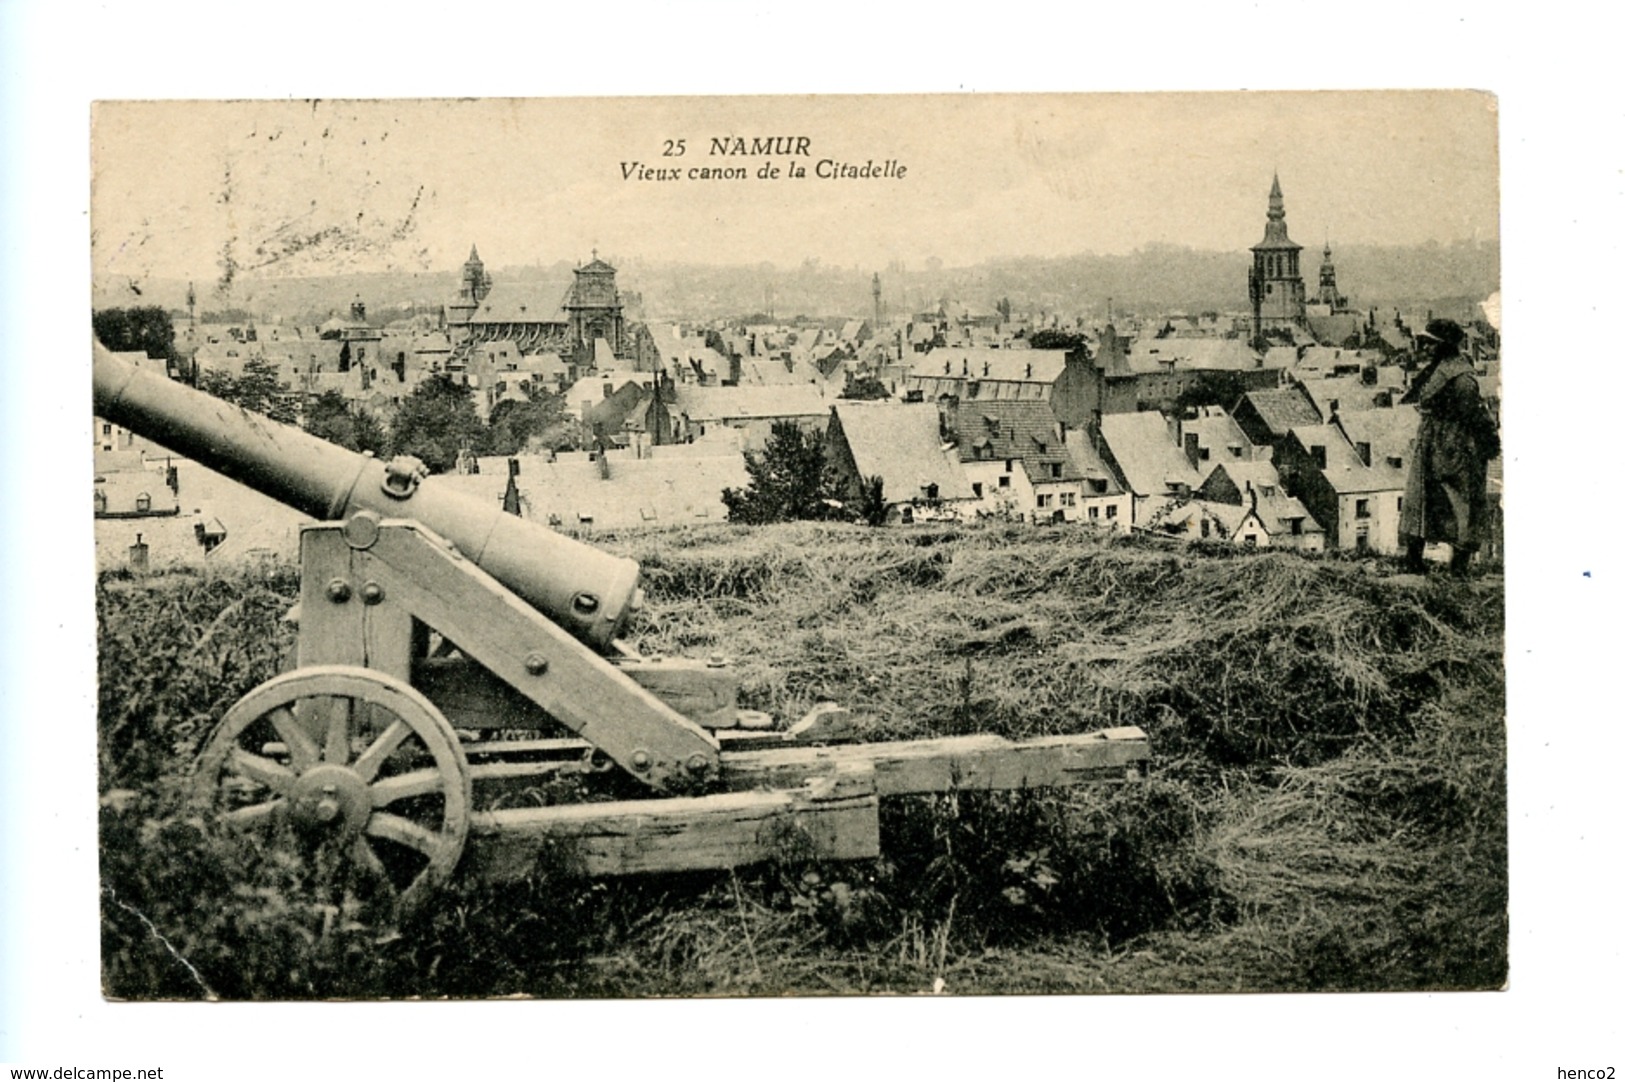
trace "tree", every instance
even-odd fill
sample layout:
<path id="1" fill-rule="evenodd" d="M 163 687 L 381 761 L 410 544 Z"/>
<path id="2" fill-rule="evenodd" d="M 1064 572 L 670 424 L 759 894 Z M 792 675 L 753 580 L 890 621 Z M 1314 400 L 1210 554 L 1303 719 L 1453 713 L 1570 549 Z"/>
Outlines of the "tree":
<path id="1" fill-rule="evenodd" d="M 466 446 L 476 451 L 484 449 L 485 430 L 475 410 L 472 390 L 443 373 L 425 379 L 402 401 L 392 424 L 388 443 L 390 455 L 414 455 L 436 472 L 444 472 L 452 468 L 460 449 Z"/>
<path id="2" fill-rule="evenodd" d="M 1030 337 L 1029 343 L 1032 349 L 1057 349 L 1074 350 L 1087 348 L 1087 340 L 1083 334 L 1075 332 L 1067 332 L 1046 328 L 1034 332 Z"/>
<path id="3" fill-rule="evenodd" d="M 874 400 L 890 398 L 890 394 L 882 382 L 871 376 L 866 376 L 854 378 L 849 376 L 845 385 L 839 396 L 841 399 L 856 400 Z"/>
<path id="4" fill-rule="evenodd" d="M 1246 380 L 1236 372 L 1219 370 L 1200 372 L 1192 383 L 1181 392 L 1173 404 L 1178 411 L 1201 406 L 1220 406 L 1227 410 L 1231 409 L 1249 389 Z"/>
<path id="5" fill-rule="evenodd" d="M 860 485 L 857 512 L 862 521 L 871 526 L 881 526 L 885 524 L 889 508 L 884 492 L 883 478 L 877 474 L 862 480 Z"/>
<path id="6" fill-rule="evenodd" d="M 566 416 L 563 398 L 544 391 L 537 391 L 525 400 L 510 399 L 499 402 L 492 408 L 488 422 L 486 447 L 489 453 L 497 455 L 513 455 L 524 451 L 535 441 L 546 442 L 549 435 L 561 435 Z"/>
<path id="7" fill-rule="evenodd" d="M 351 405 L 337 390 L 327 390 L 307 405 L 304 414 L 303 426 L 307 432 L 353 451 L 371 452 L 376 455 L 383 454 L 387 449 L 387 434 L 371 413 L 358 405 Z"/>
<path id="8" fill-rule="evenodd" d="M 725 488 L 721 496 L 731 522 L 758 524 L 798 520 L 821 520 L 839 516 L 839 506 L 836 482 L 827 464 L 822 432 L 807 432 L 793 421 L 774 422 L 771 434 L 763 451 L 746 453 L 746 468 L 750 481 L 745 490 Z"/>
<path id="9" fill-rule="evenodd" d="M 288 385 L 280 381 L 278 367 L 262 358 L 254 358 L 245 363 L 242 375 L 235 377 L 226 372 L 210 370 L 200 373 L 198 388 L 216 397 L 284 423 L 297 423 L 299 408 L 299 397 Z"/>
<path id="10" fill-rule="evenodd" d="M 178 363 L 181 358 L 175 346 L 175 334 L 172 319 L 164 308 L 156 306 L 105 309 L 93 312 L 92 322 L 95 335 L 109 350 L 121 352 L 144 352 L 151 357 L 162 358 L 169 362 Z"/>

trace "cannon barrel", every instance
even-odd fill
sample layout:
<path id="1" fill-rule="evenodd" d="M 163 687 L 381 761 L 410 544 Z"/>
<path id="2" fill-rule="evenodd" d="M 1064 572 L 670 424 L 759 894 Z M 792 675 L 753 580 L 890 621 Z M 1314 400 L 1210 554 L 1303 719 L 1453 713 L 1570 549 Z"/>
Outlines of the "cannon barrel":
<path id="1" fill-rule="evenodd" d="M 505 512 L 456 488 L 448 479 L 418 474 L 341 447 L 137 367 L 112 355 L 98 344 L 93 349 L 93 389 L 96 414 L 313 517 L 337 521 L 365 509 L 386 517 L 413 519 L 456 546 L 462 554 L 579 639 L 601 650 L 608 647 L 640 600 L 638 563 L 616 557 Z"/>

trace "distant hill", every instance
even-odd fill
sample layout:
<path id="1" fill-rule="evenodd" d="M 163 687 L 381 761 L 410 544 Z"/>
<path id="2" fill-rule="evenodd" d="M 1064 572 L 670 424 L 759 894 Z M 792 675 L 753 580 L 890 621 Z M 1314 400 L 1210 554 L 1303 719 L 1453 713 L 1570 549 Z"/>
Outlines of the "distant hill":
<path id="1" fill-rule="evenodd" d="M 1109 298 L 1116 311 L 1240 311 L 1246 308 L 1247 251 L 1208 251 L 1154 244 L 1127 255 L 1081 255 L 982 262 L 972 267 L 881 268 L 883 303 L 890 314 L 921 310 L 946 297 L 987 309 L 1006 297 L 1017 311 L 1040 310 L 1067 318 L 1102 318 Z M 768 264 L 719 266 L 611 257 L 618 267 L 621 290 L 641 294 L 645 315 L 658 319 L 705 319 L 768 310 L 778 317 L 868 314 L 872 310 L 871 277 L 878 268 L 827 266 L 812 258 L 791 269 Z M 1499 243 L 1482 241 L 1397 247 L 1353 246 L 1333 250 L 1340 289 L 1357 309 L 1453 305 L 1464 299 L 1482 299 L 1500 288 Z M 213 293 L 213 283 L 198 282 L 199 310 L 244 307 L 260 317 L 309 318 L 341 310 L 359 295 L 375 317 L 396 306 L 445 303 L 457 289 L 458 267 L 437 272 L 358 274 L 319 277 L 237 278 L 228 298 Z M 93 284 L 94 307 L 158 304 L 183 309 L 187 283 L 178 279 L 135 283 L 106 279 Z M 491 270 L 499 286 L 504 282 L 567 280 L 572 261 Z M 1311 295 L 1317 289 L 1320 251 L 1306 247 L 1302 272 Z"/>

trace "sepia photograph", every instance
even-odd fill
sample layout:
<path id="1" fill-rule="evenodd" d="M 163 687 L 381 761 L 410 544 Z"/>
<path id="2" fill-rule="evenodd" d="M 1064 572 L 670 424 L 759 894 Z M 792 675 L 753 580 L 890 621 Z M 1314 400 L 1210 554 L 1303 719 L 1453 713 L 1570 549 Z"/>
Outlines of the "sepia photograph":
<path id="1" fill-rule="evenodd" d="M 0 400 L 0 614 L 0 1077 L 58 1079 L 414 1077 L 975 1077 L 1604 1079 L 1618 1067 L 1618 740 L 1608 689 L 1619 561 L 1606 507 L 1618 379 L 1605 357 L 1621 212 L 1611 37 L 1576 7 L 1505 11 L 1417 4 L 908 9 L 840 3 L 463 9 L 286 3 L 275 6 L 0 4 L 0 313 L 12 375 Z"/>
<path id="2" fill-rule="evenodd" d="M 1498 99 L 1485 90 L 95 102 L 89 145 L 101 993 L 116 1001 L 1498 991 L 1509 982 Z"/>

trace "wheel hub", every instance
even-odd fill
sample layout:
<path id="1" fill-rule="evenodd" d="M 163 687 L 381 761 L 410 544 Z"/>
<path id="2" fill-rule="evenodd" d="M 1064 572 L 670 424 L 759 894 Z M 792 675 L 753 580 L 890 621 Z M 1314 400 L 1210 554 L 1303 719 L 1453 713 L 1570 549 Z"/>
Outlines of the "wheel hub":
<path id="1" fill-rule="evenodd" d="M 329 763 L 312 766 L 297 779 L 290 794 L 290 808 L 293 820 L 304 827 L 329 830 L 346 836 L 360 833 L 371 813 L 371 801 L 366 783 L 351 768 Z"/>

